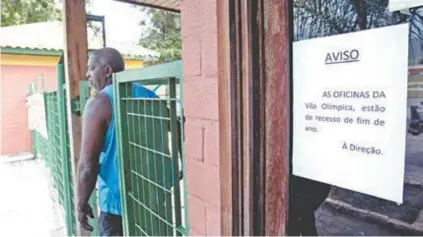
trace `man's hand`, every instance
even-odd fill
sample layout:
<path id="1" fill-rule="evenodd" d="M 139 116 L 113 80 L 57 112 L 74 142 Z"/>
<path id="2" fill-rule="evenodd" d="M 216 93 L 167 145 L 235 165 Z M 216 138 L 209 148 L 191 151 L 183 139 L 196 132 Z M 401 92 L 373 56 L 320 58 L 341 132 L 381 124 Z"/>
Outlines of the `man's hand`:
<path id="1" fill-rule="evenodd" d="M 85 204 L 83 208 L 78 208 L 77 212 L 78 220 L 84 229 L 88 231 L 92 232 L 94 228 L 88 223 L 88 217 L 93 218 L 94 218 L 93 212 L 92 209 L 89 204 Z"/>

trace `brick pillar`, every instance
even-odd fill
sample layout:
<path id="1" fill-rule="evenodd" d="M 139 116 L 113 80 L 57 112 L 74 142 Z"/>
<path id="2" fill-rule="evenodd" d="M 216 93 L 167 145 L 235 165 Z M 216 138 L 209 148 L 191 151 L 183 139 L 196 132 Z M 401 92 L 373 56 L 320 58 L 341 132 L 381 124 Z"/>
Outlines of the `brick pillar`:
<path id="1" fill-rule="evenodd" d="M 185 129 L 186 179 L 188 194 L 188 220 L 192 235 L 220 235 L 220 189 L 219 166 L 218 93 L 217 40 L 217 31 L 216 0 L 183 0 L 181 6 L 182 48 L 184 92 L 184 104 L 186 120 Z"/>

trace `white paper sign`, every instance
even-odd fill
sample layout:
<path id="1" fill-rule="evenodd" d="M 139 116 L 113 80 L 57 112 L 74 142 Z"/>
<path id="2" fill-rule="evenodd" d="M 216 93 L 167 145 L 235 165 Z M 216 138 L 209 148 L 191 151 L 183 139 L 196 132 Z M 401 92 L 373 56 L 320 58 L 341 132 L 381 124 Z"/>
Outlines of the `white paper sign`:
<path id="1" fill-rule="evenodd" d="M 408 52 L 408 24 L 392 26 L 335 36 L 295 42 L 293 46 L 293 80 L 294 92 L 293 111 L 294 115 L 293 134 L 293 174 L 303 177 L 400 203 L 402 202 L 405 155 Z"/>
<path id="2" fill-rule="evenodd" d="M 419 6 L 423 6 L 423 0 L 390 0 L 389 3 L 389 10 L 390 12 L 407 9 Z"/>

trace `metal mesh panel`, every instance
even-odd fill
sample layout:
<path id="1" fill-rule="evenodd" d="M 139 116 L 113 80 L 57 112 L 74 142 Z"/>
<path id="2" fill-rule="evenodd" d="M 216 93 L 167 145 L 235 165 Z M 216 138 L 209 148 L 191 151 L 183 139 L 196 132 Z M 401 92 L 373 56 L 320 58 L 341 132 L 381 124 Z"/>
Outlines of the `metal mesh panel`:
<path id="1" fill-rule="evenodd" d="M 35 157 L 44 160 L 47 165 L 48 167 L 49 165 L 49 157 L 47 156 L 49 147 L 47 139 L 46 139 L 38 132 L 34 130 L 32 133 L 33 151 L 35 155 Z"/>
<path id="2" fill-rule="evenodd" d="M 186 235 L 188 231 L 186 223 L 186 212 L 182 204 L 185 200 L 184 186 L 179 177 L 179 171 L 183 169 L 183 152 L 181 146 L 182 133 L 177 121 L 177 105 L 179 106 L 176 90 L 176 77 L 171 77 L 164 79 L 156 80 L 153 76 L 161 77 L 156 74 L 151 75 L 153 79 L 140 80 L 132 73 L 133 79 L 125 77 L 125 73 L 115 78 L 115 106 L 117 110 L 117 127 L 122 194 L 122 203 L 124 211 L 124 223 L 125 235 L 136 236 L 174 236 Z M 138 85 L 146 86 L 153 85 L 162 85 L 168 88 L 169 93 L 159 98 L 146 98 L 138 97 L 134 88 Z M 166 65 L 155 66 L 158 73 L 166 68 L 170 64 Z M 145 75 L 145 70 L 139 69 L 140 74 Z"/>
<path id="3" fill-rule="evenodd" d="M 49 150 L 48 154 L 50 161 L 50 165 L 54 188 L 58 191 L 58 202 L 62 205 L 64 205 L 65 194 L 64 187 L 64 173 L 62 169 L 63 168 L 62 159 L 60 151 L 60 128 L 59 121 L 60 117 L 58 112 L 57 97 L 57 92 L 52 92 L 48 93 L 45 93 L 45 98 L 47 117 L 47 127 Z"/>
<path id="4" fill-rule="evenodd" d="M 58 91 L 50 92 L 46 93 L 38 92 L 44 95 L 47 130 L 47 139 L 36 131 L 32 131 L 33 137 L 33 148 L 37 158 L 43 159 L 50 171 L 53 187 L 56 192 L 53 196 L 59 204 L 63 207 L 62 212 L 64 216 L 68 235 L 76 235 L 76 220 L 74 210 L 71 164 L 70 159 L 70 152 L 69 147 L 64 145 L 64 144 L 68 143 L 68 138 L 66 116 L 65 91 L 59 83 Z M 34 90 L 30 89 L 32 94 Z"/>
<path id="5" fill-rule="evenodd" d="M 76 235 L 76 220 L 74 210 L 74 206 L 72 180 L 72 174 L 70 156 L 70 151 L 68 146 L 64 146 L 64 144 L 68 144 L 69 139 L 68 138 L 66 118 L 65 92 L 63 88 L 59 86 L 59 90 L 63 93 L 53 92 L 45 93 L 47 121 L 48 143 L 48 147 L 49 165 L 54 186 L 57 191 L 59 204 L 63 205 L 63 213 L 65 216 L 67 229 L 69 235 Z"/>
<path id="6" fill-rule="evenodd" d="M 61 98 L 59 106 L 62 106 L 62 124 L 64 131 L 62 145 L 63 153 L 63 162 L 67 162 L 64 165 L 66 168 L 67 181 L 63 185 L 67 185 L 68 191 L 68 204 L 67 211 L 69 216 L 67 222 L 68 222 L 67 227 L 72 234 L 75 235 L 77 234 L 76 224 L 75 207 L 74 196 L 73 179 L 71 158 L 70 151 L 70 146 L 68 134 L 67 112 L 66 107 L 66 103 L 67 99 L 65 85 L 59 82 L 61 86 L 60 85 L 58 89 L 62 91 Z"/>

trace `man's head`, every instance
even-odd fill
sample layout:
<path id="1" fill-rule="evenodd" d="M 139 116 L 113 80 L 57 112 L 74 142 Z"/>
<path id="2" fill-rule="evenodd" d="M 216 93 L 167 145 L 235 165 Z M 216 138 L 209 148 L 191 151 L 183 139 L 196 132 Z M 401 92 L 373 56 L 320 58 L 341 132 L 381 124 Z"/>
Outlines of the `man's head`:
<path id="1" fill-rule="evenodd" d="M 88 68 L 86 76 L 90 83 L 90 86 L 98 92 L 111 83 L 111 77 L 113 73 L 119 72 L 125 69 L 124 61 L 119 51 L 113 48 L 103 48 L 93 52 L 89 59 L 88 64 Z"/>

